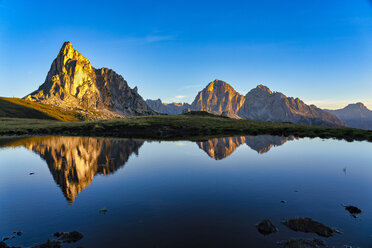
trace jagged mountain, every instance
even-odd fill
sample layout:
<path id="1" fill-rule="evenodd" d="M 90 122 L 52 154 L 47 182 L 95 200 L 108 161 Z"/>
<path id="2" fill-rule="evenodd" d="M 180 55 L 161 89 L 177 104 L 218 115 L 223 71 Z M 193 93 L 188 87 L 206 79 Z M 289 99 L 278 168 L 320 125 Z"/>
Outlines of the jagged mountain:
<path id="1" fill-rule="evenodd" d="M 335 110 L 325 110 L 335 115 L 344 122 L 350 127 L 369 130 L 372 130 L 372 111 L 367 108 L 363 103 L 357 103 L 353 104 L 350 104 L 345 107 L 341 109 Z"/>
<path id="2" fill-rule="evenodd" d="M 190 109 L 191 105 L 187 103 L 172 103 L 166 104 L 168 103 L 163 103 L 160 99 L 154 100 L 147 99 L 146 102 L 149 107 L 159 113 L 171 115 L 181 114 Z"/>
<path id="3" fill-rule="evenodd" d="M 345 126 L 345 123 L 333 114 L 318 108 L 314 105 L 308 105 L 303 102 L 299 98 L 287 97 L 283 94 L 279 92 L 273 92 L 267 87 L 263 85 L 259 85 L 250 91 L 244 96 L 235 91 L 232 86 L 223 81 L 217 79 L 210 83 L 201 91 L 197 95 L 191 106 L 187 104 L 163 104 L 160 99 L 155 101 L 147 99 L 147 103 L 155 110 L 160 113 L 173 114 L 179 114 L 184 112 L 188 109 L 195 111 L 205 111 L 213 114 L 227 116 L 231 118 L 240 118 L 253 120 L 277 122 L 289 122 L 297 124 L 333 126 Z"/>
<path id="4" fill-rule="evenodd" d="M 346 126 L 343 122 L 333 114 L 320 109 L 313 105 L 308 105 L 303 102 L 299 98 L 287 97 L 283 94 L 279 92 L 272 92 L 267 86 L 259 85 L 246 94 L 244 105 L 238 110 L 238 115 L 243 118 L 253 120 L 277 122 L 290 122 L 298 124 L 313 125 L 336 126 Z"/>
<path id="5" fill-rule="evenodd" d="M 206 111 L 210 113 L 218 115 L 222 115 L 234 118 L 238 118 L 240 117 L 236 114 L 245 101 L 244 96 L 235 91 L 229 84 L 223 81 L 217 79 L 207 85 L 203 90 L 198 93 L 191 105 L 191 110 Z"/>
<path id="6" fill-rule="evenodd" d="M 101 114 L 97 118 L 143 115 L 149 115 L 154 114 L 153 110 L 149 108 L 141 96 L 137 93 L 137 87 L 131 89 L 123 77 L 112 70 L 107 68 L 95 69 L 91 64 L 88 59 L 75 50 L 70 42 L 65 42 L 56 58 L 53 62 L 44 83 L 35 91 L 25 97 L 26 100 L 44 103 L 58 106 L 67 109 L 73 109 L 86 113 L 82 115 L 89 115 L 89 112 L 97 111 Z"/>

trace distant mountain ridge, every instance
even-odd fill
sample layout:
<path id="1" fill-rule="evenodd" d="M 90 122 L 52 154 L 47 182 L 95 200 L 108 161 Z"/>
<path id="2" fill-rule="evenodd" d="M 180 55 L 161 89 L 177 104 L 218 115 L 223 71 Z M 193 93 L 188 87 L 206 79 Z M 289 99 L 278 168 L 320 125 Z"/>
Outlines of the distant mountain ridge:
<path id="1" fill-rule="evenodd" d="M 253 120 L 280 122 L 290 122 L 298 124 L 313 125 L 336 126 L 345 126 L 345 124 L 338 118 L 334 115 L 327 112 L 313 105 L 308 105 L 306 104 L 298 98 L 288 97 L 280 92 L 272 92 L 267 86 L 259 85 L 247 93 L 245 97 L 245 102 L 241 109 L 239 110 L 238 115 L 243 118 Z"/>
<path id="2" fill-rule="evenodd" d="M 342 109 L 332 110 L 325 109 L 325 111 L 327 111 L 335 115 L 349 126 L 349 127 L 370 130 L 372 130 L 372 111 L 367 108 L 364 104 L 359 102 L 360 103 L 350 104 L 343 108 Z"/>
<path id="3" fill-rule="evenodd" d="M 154 100 L 147 99 L 146 102 L 149 107 L 154 110 L 160 113 L 165 114 L 172 115 L 181 114 L 185 112 L 185 110 L 186 110 L 190 109 L 191 105 L 187 103 L 175 103 L 175 102 L 167 104 L 168 103 L 163 103 L 160 99 Z"/>
<path id="4" fill-rule="evenodd" d="M 59 54 L 53 62 L 44 83 L 35 91 L 25 97 L 28 100 L 58 106 L 67 109 L 72 109 L 84 112 L 90 112 L 90 110 L 99 111 L 107 118 L 126 116 L 145 115 L 151 115 L 155 112 L 149 107 L 138 93 L 136 87 L 131 89 L 121 75 L 108 68 L 95 69 L 91 64 L 88 59 L 75 50 L 70 42 L 65 42 L 60 50 Z M 96 118 L 101 118 L 101 115 Z"/>
<path id="5" fill-rule="evenodd" d="M 201 91 L 197 95 L 191 105 L 187 104 L 182 104 L 177 106 L 177 111 L 171 110 L 174 106 L 162 103 L 159 99 L 156 105 L 149 105 L 156 111 L 160 113 L 171 114 L 175 114 L 182 113 L 188 109 L 195 111 L 206 111 L 210 113 L 239 119 L 240 118 L 253 120 L 277 122 L 290 122 L 298 124 L 311 125 L 338 126 L 346 126 L 345 123 L 333 114 L 316 107 L 315 105 L 308 105 L 303 102 L 299 98 L 287 97 L 283 94 L 279 92 L 273 92 L 267 87 L 263 85 L 259 85 L 250 91 L 244 96 L 235 91 L 233 87 L 225 82 L 217 79 L 210 83 Z M 148 103 L 152 100 L 147 100 Z"/>

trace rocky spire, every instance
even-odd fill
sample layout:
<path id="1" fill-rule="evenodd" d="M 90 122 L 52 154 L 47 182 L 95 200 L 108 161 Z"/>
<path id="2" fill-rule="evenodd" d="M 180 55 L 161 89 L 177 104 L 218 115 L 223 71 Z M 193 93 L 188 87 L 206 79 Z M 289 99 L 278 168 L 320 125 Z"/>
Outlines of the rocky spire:
<path id="1" fill-rule="evenodd" d="M 123 78 L 112 70 L 106 68 L 96 69 L 92 66 L 88 59 L 73 48 L 71 42 L 67 41 L 62 46 L 48 73 L 44 83 L 40 86 L 38 90 L 25 97 L 28 100 L 55 105 L 66 109 L 70 109 L 82 111 L 91 109 L 96 110 L 109 115 L 109 117 L 118 116 L 128 116 L 154 114 L 154 112 L 150 109 L 142 98 L 137 92 L 137 88 L 131 89 Z"/>

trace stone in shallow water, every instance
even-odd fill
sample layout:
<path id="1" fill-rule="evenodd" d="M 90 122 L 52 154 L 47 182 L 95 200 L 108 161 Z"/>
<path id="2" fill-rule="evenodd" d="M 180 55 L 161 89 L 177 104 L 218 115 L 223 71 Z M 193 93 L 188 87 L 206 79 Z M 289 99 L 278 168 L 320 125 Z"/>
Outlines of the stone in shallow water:
<path id="1" fill-rule="evenodd" d="M 325 237 L 329 237 L 334 235 L 335 231 L 329 227 L 319 222 L 315 221 L 310 218 L 295 218 L 282 222 L 282 223 L 289 228 L 295 231 L 305 232 L 308 233 L 315 233 L 321 236 Z"/>
<path id="2" fill-rule="evenodd" d="M 52 240 L 53 241 L 48 240 L 46 243 L 31 247 L 34 248 L 59 248 L 61 247 L 61 243 L 60 241 Z"/>
<path id="3" fill-rule="evenodd" d="M 345 211 L 346 209 L 354 218 L 358 217 L 355 215 L 360 214 L 362 213 L 362 210 L 357 207 L 350 205 L 348 206 L 343 206 L 345 207 Z"/>
<path id="4" fill-rule="evenodd" d="M 80 233 L 76 231 L 71 231 L 73 232 L 58 232 L 54 233 L 55 238 L 56 237 L 63 242 L 66 243 L 76 242 L 83 238 L 83 234 Z"/>
<path id="5" fill-rule="evenodd" d="M 20 248 L 22 247 L 9 246 L 5 243 L 1 241 L 0 244 L 0 248 Z"/>
<path id="6" fill-rule="evenodd" d="M 292 239 L 285 241 L 278 242 L 278 246 L 282 248 L 315 248 L 324 247 L 325 245 L 323 241 L 315 238 L 313 239 Z"/>
<path id="7" fill-rule="evenodd" d="M 265 235 L 269 235 L 269 234 L 277 232 L 278 230 L 275 226 L 271 221 L 272 220 L 267 219 L 262 221 L 257 225 L 257 227 L 258 231 L 262 234 Z"/>

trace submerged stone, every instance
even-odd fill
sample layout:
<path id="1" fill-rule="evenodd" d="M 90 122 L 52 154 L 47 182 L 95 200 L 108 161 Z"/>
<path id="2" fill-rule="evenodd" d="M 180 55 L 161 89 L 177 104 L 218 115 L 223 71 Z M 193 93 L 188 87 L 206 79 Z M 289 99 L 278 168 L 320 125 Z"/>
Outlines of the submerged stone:
<path id="1" fill-rule="evenodd" d="M 351 205 L 349 206 L 343 206 L 345 207 L 345 211 L 346 209 L 354 218 L 358 217 L 355 215 L 360 214 L 362 213 L 362 210 L 357 207 Z"/>
<path id="2" fill-rule="evenodd" d="M 319 222 L 315 221 L 310 218 L 295 218 L 282 222 L 282 223 L 289 228 L 295 231 L 305 232 L 308 233 L 315 233 L 321 236 L 325 237 L 329 237 L 334 235 L 335 231 L 329 227 Z"/>
<path id="3" fill-rule="evenodd" d="M 315 248 L 324 247 L 325 245 L 323 241 L 315 238 L 313 239 L 292 239 L 285 241 L 278 242 L 278 246 L 282 248 Z"/>
<path id="4" fill-rule="evenodd" d="M 265 235 L 269 235 L 269 234 L 277 232 L 278 230 L 275 226 L 271 221 L 272 220 L 267 219 L 262 221 L 257 225 L 257 227 L 258 231 L 262 234 Z"/>
<path id="5" fill-rule="evenodd" d="M 66 243 L 76 242 L 83 238 L 83 234 L 80 233 L 76 231 L 71 231 L 73 232 L 58 232 L 54 233 L 55 238 L 56 237 L 63 242 Z"/>
<path id="6" fill-rule="evenodd" d="M 34 246 L 31 248 L 59 248 L 61 247 L 61 243 L 60 241 L 52 240 L 53 241 L 48 240 L 46 243 Z"/>

